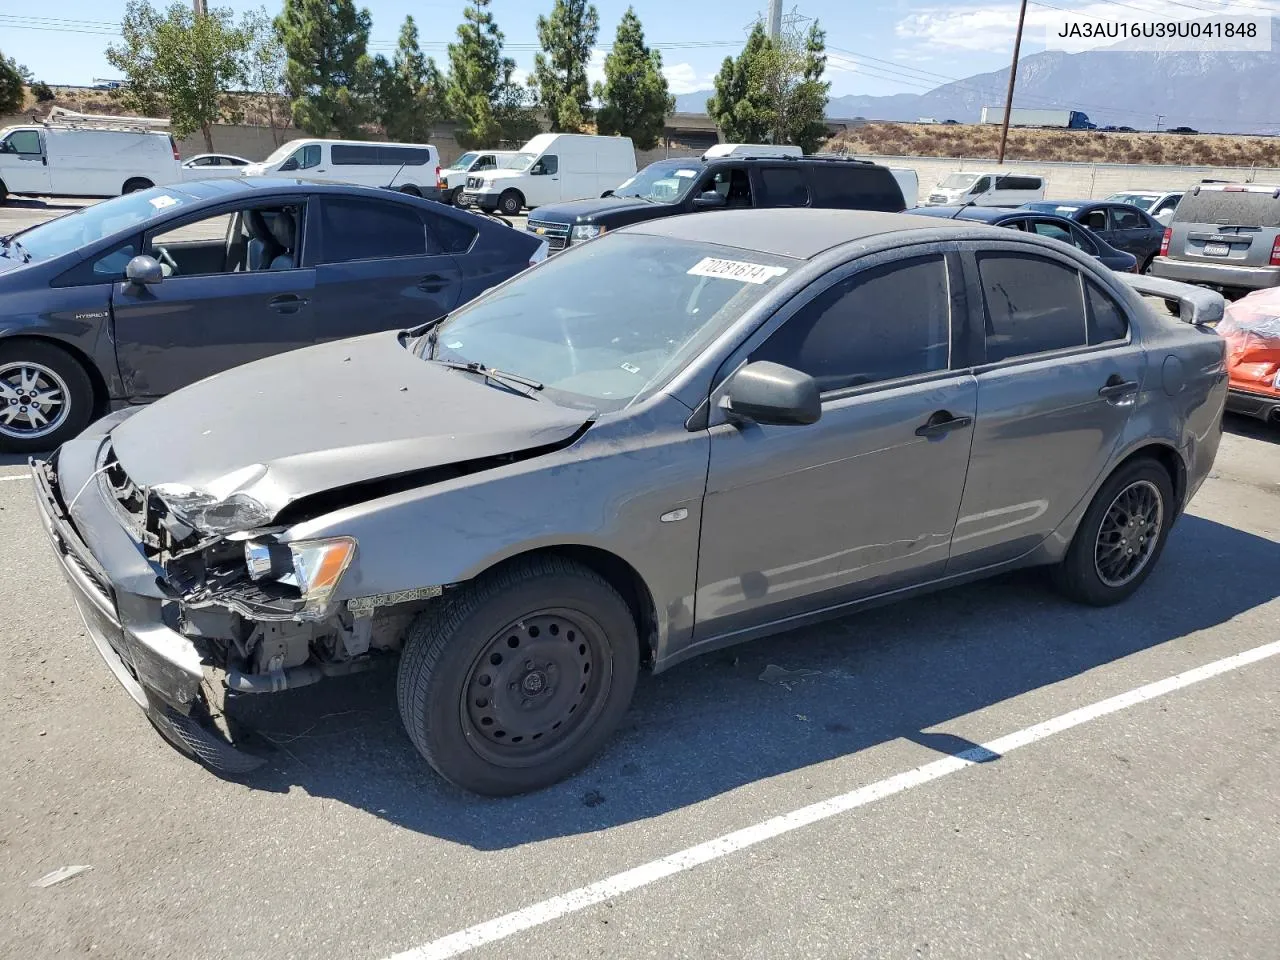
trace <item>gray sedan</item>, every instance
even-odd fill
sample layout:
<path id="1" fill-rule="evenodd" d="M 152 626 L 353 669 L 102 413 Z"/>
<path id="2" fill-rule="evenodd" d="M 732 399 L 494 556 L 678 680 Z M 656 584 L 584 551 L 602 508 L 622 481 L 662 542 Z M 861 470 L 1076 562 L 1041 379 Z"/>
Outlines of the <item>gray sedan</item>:
<path id="1" fill-rule="evenodd" d="M 236 702 L 363 669 L 399 653 L 398 703 L 409 738 L 440 775 L 480 794 L 508 794 L 545 786 L 580 768 L 604 745 L 626 711 L 642 666 L 658 672 L 698 654 L 872 604 L 1036 564 L 1048 567 L 1067 596 L 1091 605 L 1124 601 L 1152 571 L 1173 523 L 1212 468 L 1226 393 L 1223 342 L 1201 323 L 1221 316 L 1222 298 L 1198 288 L 1112 273 L 1071 247 L 1005 229 L 891 214 L 787 209 L 725 212 L 658 220 L 608 234 L 524 273 L 434 325 L 325 344 L 240 367 L 190 386 L 140 411 L 115 413 L 32 468 L 41 512 L 91 635 L 116 676 L 170 741 L 220 771 L 247 771 L 260 759 L 240 747 Z M 1136 291 L 1153 284 L 1182 307 L 1181 321 L 1150 311 Z"/>

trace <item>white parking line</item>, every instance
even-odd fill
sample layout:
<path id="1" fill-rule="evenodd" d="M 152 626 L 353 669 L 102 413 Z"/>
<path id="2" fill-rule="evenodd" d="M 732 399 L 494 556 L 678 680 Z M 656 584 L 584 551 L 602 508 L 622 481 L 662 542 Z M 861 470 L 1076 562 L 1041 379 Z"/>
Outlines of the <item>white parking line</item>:
<path id="1" fill-rule="evenodd" d="M 9 481 L 30 480 L 30 474 L 21 474 L 19 475 L 10 475 L 0 476 L 0 482 Z"/>
<path id="2" fill-rule="evenodd" d="M 390 957 L 386 960 L 444 960 L 525 931 L 708 862 L 736 853 L 762 842 L 927 783 L 1085 723 L 1279 654 L 1280 640 L 1193 669 L 1095 703 L 995 739 L 986 744 L 923 765 L 897 775 L 728 834 L 449 935 Z"/>

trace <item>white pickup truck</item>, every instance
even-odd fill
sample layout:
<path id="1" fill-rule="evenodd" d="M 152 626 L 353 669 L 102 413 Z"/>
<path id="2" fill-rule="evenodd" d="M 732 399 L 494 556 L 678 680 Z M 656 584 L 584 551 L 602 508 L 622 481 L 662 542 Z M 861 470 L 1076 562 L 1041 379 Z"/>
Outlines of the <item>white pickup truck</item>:
<path id="1" fill-rule="evenodd" d="M 456 205 L 466 181 L 468 173 L 492 170 L 502 167 L 505 160 L 516 155 L 516 151 L 472 151 L 465 153 L 449 166 L 441 170 L 437 182 L 441 202 Z"/>

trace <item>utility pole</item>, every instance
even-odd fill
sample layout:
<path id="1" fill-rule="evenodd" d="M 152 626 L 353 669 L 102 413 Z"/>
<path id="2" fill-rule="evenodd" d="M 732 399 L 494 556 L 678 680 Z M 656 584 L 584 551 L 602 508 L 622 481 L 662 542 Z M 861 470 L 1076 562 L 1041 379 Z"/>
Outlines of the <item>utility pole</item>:
<path id="1" fill-rule="evenodd" d="M 782 21 L 782 0 L 770 0 L 768 18 L 768 35 L 771 40 L 776 42 L 780 38 Z"/>
<path id="2" fill-rule="evenodd" d="M 1163 118 L 1164 114 L 1158 114 L 1157 117 L 1155 129 L 1155 132 L 1160 132 Z"/>
<path id="3" fill-rule="evenodd" d="M 1021 0 L 1021 4 L 1016 33 L 1001 134 L 998 158 L 998 164 L 1003 164 L 1015 85 L 1020 48 L 1027 5 L 1027 0 Z"/>
<path id="4" fill-rule="evenodd" d="M 207 15 L 207 5 L 206 0 L 193 0 L 193 11 L 196 16 L 202 16 Z"/>

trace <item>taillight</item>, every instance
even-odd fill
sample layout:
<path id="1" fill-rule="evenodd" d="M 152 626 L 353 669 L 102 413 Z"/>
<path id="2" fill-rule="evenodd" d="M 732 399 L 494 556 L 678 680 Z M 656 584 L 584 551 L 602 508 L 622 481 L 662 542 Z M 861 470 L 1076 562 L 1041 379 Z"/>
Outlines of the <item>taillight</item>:
<path id="1" fill-rule="evenodd" d="M 1159 250 L 1159 256 L 1167 256 L 1171 240 L 1172 232 L 1171 228 L 1166 228 L 1163 234 Z"/>
<path id="2" fill-rule="evenodd" d="M 1280 266 L 1280 236 L 1277 236 L 1273 243 L 1269 260 L 1269 265 L 1274 266 Z"/>
<path id="3" fill-rule="evenodd" d="M 169 138 L 171 146 L 173 158 L 176 161 L 180 162 L 180 156 L 179 149 L 173 137 L 171 135 Z"/>
<path id="4" fill-rule="evenodd" d="M 435 174 L 438 180 L 441 172 L 441 167 L 437 164 L 435 170 Z"/>

